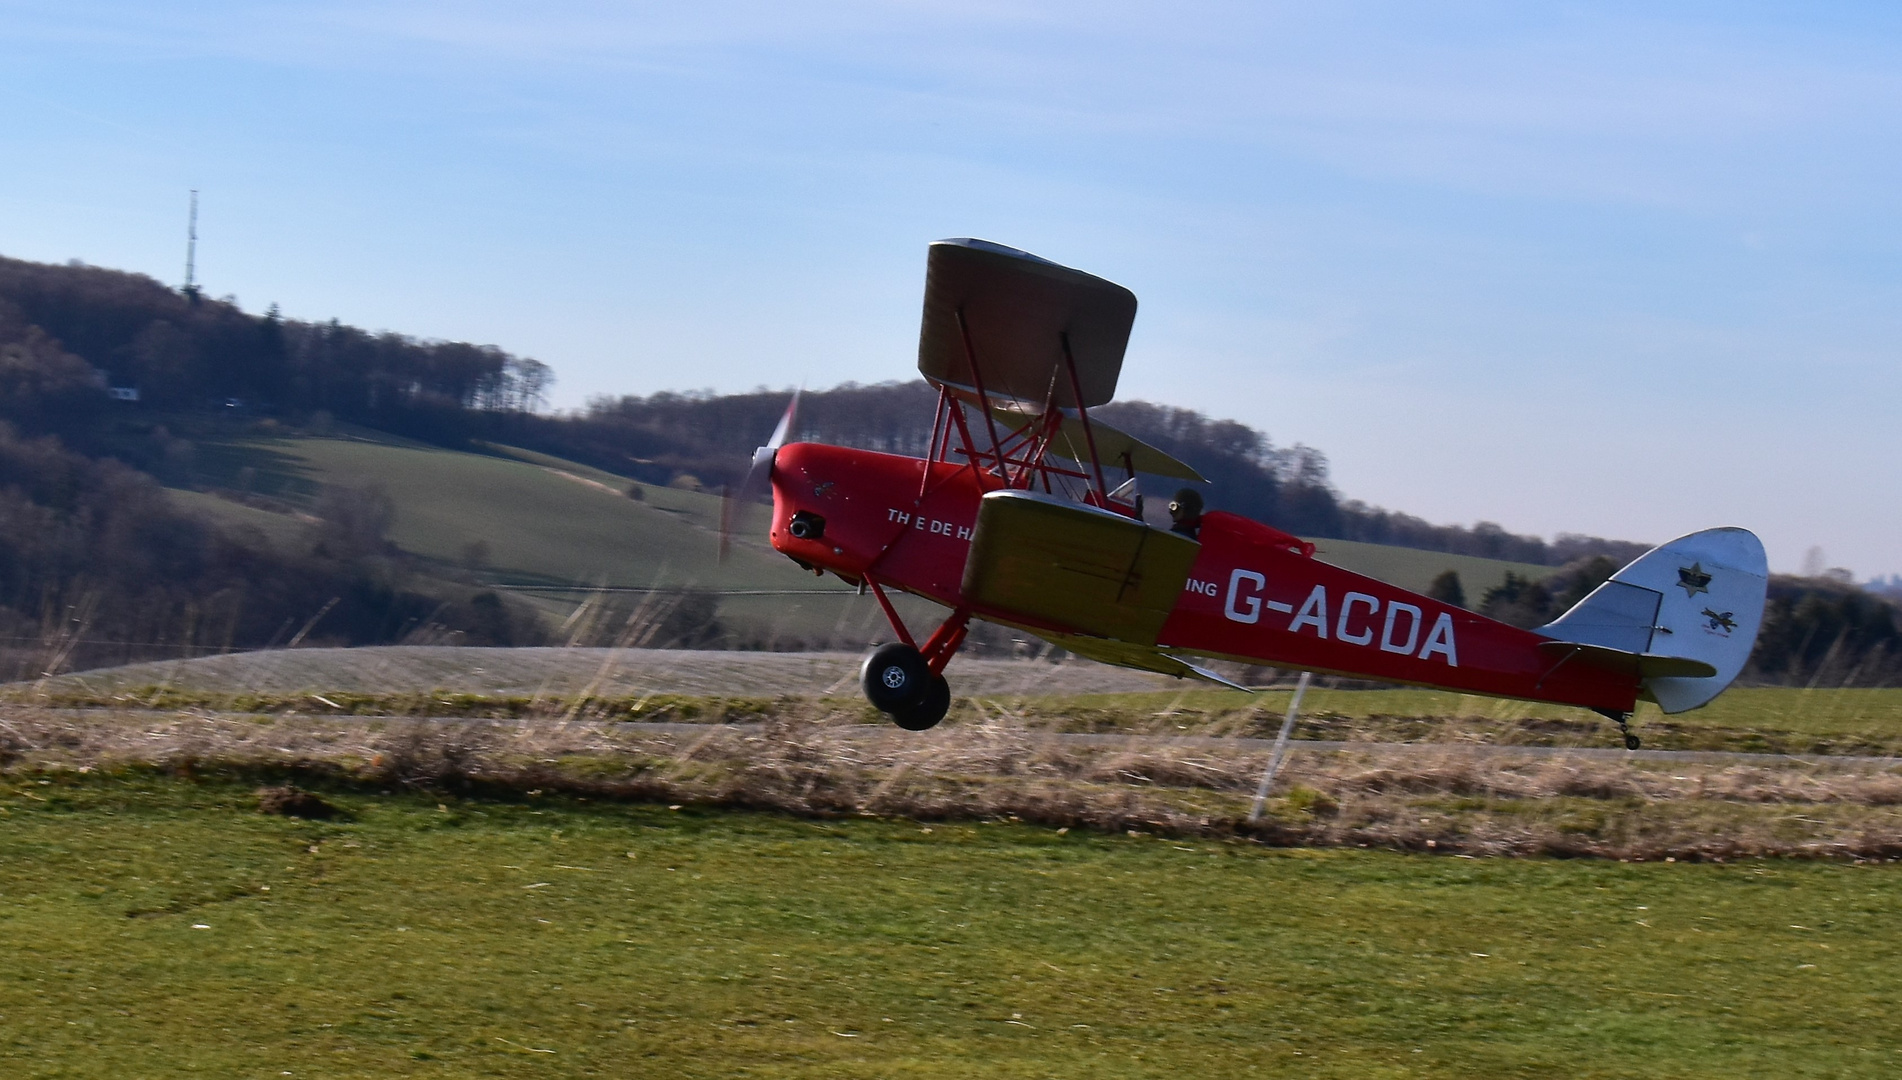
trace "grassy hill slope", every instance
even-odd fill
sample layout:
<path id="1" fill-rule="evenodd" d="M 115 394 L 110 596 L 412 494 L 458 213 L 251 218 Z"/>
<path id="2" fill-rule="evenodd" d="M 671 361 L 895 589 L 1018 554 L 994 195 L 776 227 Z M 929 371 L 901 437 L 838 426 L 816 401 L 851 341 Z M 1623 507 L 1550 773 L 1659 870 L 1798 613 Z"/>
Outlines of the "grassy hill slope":
<path id="1" fill-rule="evenodd" d="M 1476 605 L 1485 591 L 1501 584 L 1508 572 L 1530 580 L 1541 580 L 1557 571 L 1556 567 L 1344 540 L 1308 538 L 1316 544 L 1316 557 L 1332 564 L 1418 592 L 1425 592 L 1434 578 L 1449 569 L 1458 573 L 1469 604 Z"/>
<path id="2" fill-rule="evenodd" d="M 758 542 L 737 544 L 726 566 L 717 561 L 718 496 L 666 488 L 644 488 L 641 501 L 627 496 L 630 481 L 567 463 L 557 465 L 441 449 L 385 437 L 354 435 L 347 437 L 282 437 L 234 442 L 208 448 L 208 476 L 230 488 L 241 488 L 283 501 L 289 509 L 310 509 L 322 485 L 381 486 L 396 504 L 390 539 L 405 551 L 444 563 L 483 571 L 496 582 L 524 584 L 705 587 L 715 589 L 814 588 L 814 580 Z M 472 544 L 486 545 L 484 556 L 471 560 Z"/>
<path id="3" fill-rule="evenodd" d="M 803 644 L 850 648 L 888 635 L 874 603 L 830 578 L 814 578 L 771 550 L 763 538 L 764 512 L 755 509 L 724 566 L 716 557 L 720 499 L 713 494 L 642 485 L 640 500 L 629 497 L 630 479 L 544 455 L 496 445 L 490 454 L 453 451 L 359 429 L 331 436 L 265 434 L 199 445 L 193 478 L 208 491 L 175 491 L 180 505 L 233 526 L 258 529 L 282 544 L 300 537 L 325 486 L 381 487 L 395 504 L 390 539 L 402 550 L 424 560 L 446 577 L 512 589 L 562 619 L 593 589 L 699 588 L 722 593 L 720 617 L 756 644 Z M 1317 553 L 1329 562 L 1419 591 L 1446 568 L 1458 571 L 1471 600 L 1512 572 L 1536 578 L 1552 572 L 1549 567 L 1326 539 Z M 919 600 L 905 606 L 906 617 L 927 621 L 936 608 Z"/>
<path id="4" fill-rule="evenodd" d="M 216 493 L 175 490 L 179 504 L 231 526 L 256 528 L 280 543 L 293 542 L 304 532 L 324 486 L 381 487 L 395 504 L 390 538 L 402 551 L 427 561 L 442 577 L 511 591 L 562 622 L 597 589 L 695 588 L 720 593 L 719 618 L 737 641 L 770 647 L 813 645 L 854 648 L 889 636 L 875 603 L 832 578 L 818 579 L 771 550 L 763 536 L 765 512 L 753 509 L 725 564 L 718 561 L 719 496 L 642 484 L 640 500 L 629 497 L 630 479 L 546 456 L 502 446 L 487 454 L 452 451 L 361 429 L 335 436 L 267 435 L 199 445 L 194 479 Z M 907 617 L 923 622 L 936 611 L 931 604 L 906 600 L 900 603 Z M 637 594 L 594 599 L 631 608 L 643 599 Z"/>

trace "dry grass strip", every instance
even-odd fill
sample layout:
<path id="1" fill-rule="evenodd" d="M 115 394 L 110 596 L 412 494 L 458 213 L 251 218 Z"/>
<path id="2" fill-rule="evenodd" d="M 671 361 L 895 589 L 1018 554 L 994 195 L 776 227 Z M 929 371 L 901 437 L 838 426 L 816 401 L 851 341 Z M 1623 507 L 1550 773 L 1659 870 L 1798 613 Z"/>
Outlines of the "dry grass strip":
<path id="1" fill-rule="evenodd" d="M 1477 755 L 1454 746 L 1423 746 L 1411 756 L 1303 752 L 1284 768 L 1268 817 L 1248 822 L 1246 806 L 1267 754 L 1258 749 L 1187 746 L 1145 736 L 1093 744 L 1066 740 L 993 709 L 985 720 L 918 734 L 864 727 L 854 714 L 817 711 L 747 727 L 713 725 L 665 732 L 618 723 L 351 719 L 12 707 L 0 715 L 0 761 L 10 773 L 155 768 L 181 774 L 389 789 L 404 786 L 511 799 L 548 794 L 760 809 L 807 815 L 869 815 L 927 820 L 1012 819 L 1075 828 L 1244 838 L 1278 845 L 1383 847 L 1464 855 L 1550 855 L 1640 859 L 1721 860 L 1761 856 L 1892 859 L 1902 855 L 1902 773 L 1875 763 L 1766 761 L 1759 763 L 1646 762 L 1563 755 L 1524 759 Z"/>

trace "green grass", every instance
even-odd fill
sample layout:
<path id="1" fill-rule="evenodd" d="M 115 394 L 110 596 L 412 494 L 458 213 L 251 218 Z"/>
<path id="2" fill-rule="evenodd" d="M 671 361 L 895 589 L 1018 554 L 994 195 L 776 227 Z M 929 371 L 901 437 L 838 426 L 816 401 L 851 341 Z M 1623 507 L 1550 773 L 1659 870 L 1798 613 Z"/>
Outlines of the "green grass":
<path id="1" fill-rule="evenodd" d="M 1732 687 L 1705 708 L 1665 717 L 1656 706 L 1642 702 L 1631 723 L 1649 748 L 1789 753 L 1902 754 L 1902 688 L 1846 688 Z M 1400 741 L 1468 741 L 1540 745 L 1612 745 L 1609 722 L 1585 709 L 1424 689 L 1363 690 L 1311 688 L 1304 698 L 1295 738 Z M 1186 689 L 1172 693 L 1090 694 L 1048 699 L 1024 698 L 1015 704 L 1030 716 L 1068 730 L 1208 731 L 1217 734 L 1251 734 L 1278 728 L 1293 691 L 1275 688 L 1250 694 L 1227 690 Z"/>
<path id="2" fill-rule="evenodd" d="M 1361 851 L 1271 851 L 1245 845 L 1070 833 L 1006 824 L 922 826 L 874 820 L 817 821 L 576 803 L 472 803 L 427 796 L 334 795 L 357 819 L 328 825 L 259 816 L 244 789 L 152 777 L 9 776 L 0 797 L 0 1053 L 9 1076 L 1001 1076 L 1624 1077 L 1893 1075 L 1902 1038 L 1902 878 L 1895 867 L 1788 863 L 1710 865 L 1453 859 Z"/>
<path id="3" fill-rule="evenodd" d="M 289 513 L 275 512 L 239 503 L 213 493 L 171 488 L 168 493 L 174 504 L 187 514 L 209 520 L 228 530 L 255 530 L 261 533 L 273 544 L 286 548 L 294 546 L 304 538 L 308 531 L 307 523 Z"/>

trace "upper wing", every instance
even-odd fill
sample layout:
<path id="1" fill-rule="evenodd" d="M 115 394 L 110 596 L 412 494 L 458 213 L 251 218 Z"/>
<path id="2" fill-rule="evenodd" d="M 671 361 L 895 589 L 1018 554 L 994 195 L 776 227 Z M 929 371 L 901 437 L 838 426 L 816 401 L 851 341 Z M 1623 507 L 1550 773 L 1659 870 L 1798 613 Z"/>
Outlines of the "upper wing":
<path id="1" fill-rule="evenodd" d="M 932 384 L 969 393 L 982 386 L 987 397 L 1075 408 L 1079 402 L 1065 364 L 1065 343 L 1073 360 L 1081 405 L 1089 409 L 1112 400 L 1137 306 L 1135 295 L 1120 285 L 1003 245 L 965 237 L 930 244 L 918 368 Z"/>

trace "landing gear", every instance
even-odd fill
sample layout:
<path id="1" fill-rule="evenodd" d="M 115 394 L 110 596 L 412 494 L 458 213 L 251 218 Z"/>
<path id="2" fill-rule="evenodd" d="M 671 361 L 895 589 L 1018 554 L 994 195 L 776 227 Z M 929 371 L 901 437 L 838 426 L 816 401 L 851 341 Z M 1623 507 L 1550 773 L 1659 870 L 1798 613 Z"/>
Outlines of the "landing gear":
<path id="1" fill-rule="evenodd" d="M 940 674 L 933 672 L 921 652 L 914 646 L 902 643 L 891 643 L 879 647 L 866 658 L 861 669 L 861 685 L 867 699 L 874 707 L 887 714 L 902 728 L 913 731 L 927 730 L 941 721 L 948 712 L 951 696 L 947 680 Z"/>
<path id="2" fill-rule="evenodd" d="M 933 676 L 923 656 L 916 647 L 905 643 L 891 643 L 879 647 L 866 658 L 861 669 L 861 684 L 866 697 L 875 708 L 895 716 L 909 711 L 925 701 Z"/>
<path id="3" fill-rule="evenodd" d="M 1642 746 L 1640 738 L 1631 732 L 1628 727 L 1629 713 L 1606 709 L 1597 709 L 1600 713 L 1613 721 L 1617 726 L 1621 734 L 1625 747 L 1629 751 L 1638 751 Z"/>
<path id="4" fill-rule="evenodd" d="M 861 685 L 867 700 L 905 730 L 922 731 L 936 726 L 948 712 L 952 697 L 943 670 L 963 642 L 971 613 L 959 609 L 930 636 L 921 650 L 914 642 L 876 580 L 868 574 L 865 578 L 902 641 L 878 646 L 865 660 L 861 669 Z"/>
<path id="5" fill-rule="evenodd" d="M 894 722 L 900 727 L 909 731 L 921 731 L 930 729 L 940 722 L 947 713 L 951 702 L 951 695 L 947 680 L 942 675 L 932 675 L 922 700 L 909 709 L 892 714 Z"/>

